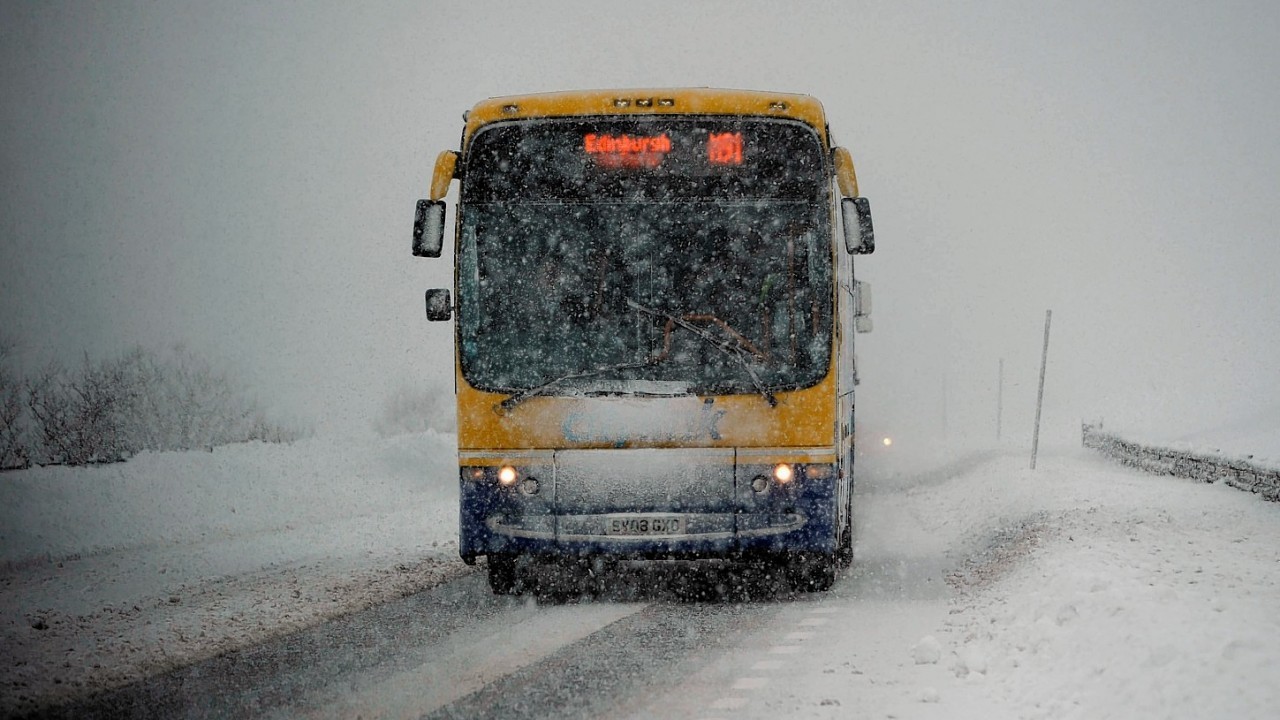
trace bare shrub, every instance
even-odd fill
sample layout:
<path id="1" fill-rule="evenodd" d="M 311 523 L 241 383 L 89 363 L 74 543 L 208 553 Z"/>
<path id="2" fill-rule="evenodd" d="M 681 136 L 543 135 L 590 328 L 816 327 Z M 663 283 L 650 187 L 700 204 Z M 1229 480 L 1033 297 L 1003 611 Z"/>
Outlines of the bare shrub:
<path id="1" fill-rule="evenodd" d="M 29 453 L 27 449 L 24 429 L 21 425 L 23 406 L 22 386 L 8 369 L 0 369 L 0 469 L 11 469 L 28 467 L 30 463 Z"/>
<path id="2" fill-rule="evenodd" d="M 290 442 L 302 434 L 269 422 L 256 403 L 246 397 L 244 390 L 200 358 L 179 346 L 163 357 L 137 348 L 116 359 L 93 362 L 87 356 L 80 371 L 74 374 L 52 364 L 26 384 L 27 401 L 36 431 L 36 454 L 41 462 L 74 465 L 123 460 L 141 451 L 211 449 L 216 446 L 245 441 Z"/>
<path id="3" fill-rule="evenodd" d="M 112 462 L 124 459 L 130 454 L 121 433 L 118 413 L 121 406 L 121 381 L 110 366 L 93 366 L 86 357 L 84 369 L 80 375 L 74 377 L 57 364 L 49 365 L 27 384 L 28 404 L 37 432 L 37 444 L 45 463 L 79 465 L 100 462 Z"/>
<path id="4" fill-rule="evenodd" d="M 179 346 L 166 357 L 160 359 L 137 348 L 115 362 L 122 381 L 122 401 L 121 428 L 135 450 L 185 450 L 210 447 L 253 439 L 263 439 L 259 433 L 270 432 L 256 405 L 245 398 L 243 391 L 223 374 L 216 371 L 205 361 Z"/>
<path id="5" fill-rule="evenodd" d="M 30 466 L 30 456 L 23 415 L 25 406 L 24 389 L 18 374 L 10 366 L 17 344 L 8 335 L 0 335 L 0 470 L 24 468 Z"/>

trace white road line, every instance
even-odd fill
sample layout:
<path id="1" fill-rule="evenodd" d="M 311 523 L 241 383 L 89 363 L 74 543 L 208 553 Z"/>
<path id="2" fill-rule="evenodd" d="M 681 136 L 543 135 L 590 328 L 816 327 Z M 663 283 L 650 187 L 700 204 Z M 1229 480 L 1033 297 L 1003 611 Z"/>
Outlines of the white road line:
<path id="1" fill-rule="evenodd" d="M 755 690 L 763 687 L 768 683 L 768 679 L 763 677 L 743 677 L 736 680 L 732 685 L 732 689 L 737 690 Z"/>
<path id="2" fill-rule="evenodd" d="M 737 691 L 757 690 L 765 687 L 770 681 L 768 677 L 749 676 L 737 678 L 732 684 L 731 689 Z M 747 699 L 739 696 L 727 696 L 714 701 L 711 706 L 711 710 L 728 710 L 739 709 L 747 705 Z M 802 648 L 798 644 L 772 645 L 767 651 L 772 655 L 794 655 L 800 653 Z M 782 669 L 786 664 L 781 660 L 760 660 L 751 667 L 754 671 L 774 671 Z M 816 633 L 809 631 L 794 631 L 786 634 L 784 640 L 793 643 L 802 642 L 813 638 Z M 829 617 L 810 617 L 800 620 L 799 627 L 819 627 L 829 623 Z M 832 607 L 820 607 L 808 611 L 812 615 L 829 615 L 843 612 L 844 608 Z"/>
<path id="3" fill-rule="evenodd" d="M 349 718 L 358 716 L 384 718 L 417 718 L 463 697 L 509 674 L 646 607 L 643 603 L 627 604 L 603 603 L 517 609 L 500 614 L 484 625 L 489 631 L 465 636 L 463 630 L 441 644 L 442 651 L 424 664 L 398 673 L 382 681 L 303 714 L 315 718 Z M 295 708 L 289 711 L 295 716 L 300 712 Z"/>

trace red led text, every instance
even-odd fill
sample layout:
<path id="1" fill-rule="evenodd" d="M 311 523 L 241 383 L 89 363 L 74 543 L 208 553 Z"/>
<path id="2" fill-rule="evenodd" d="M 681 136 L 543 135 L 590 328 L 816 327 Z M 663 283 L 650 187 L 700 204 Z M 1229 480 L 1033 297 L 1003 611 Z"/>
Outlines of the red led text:
<path id="1" fill-rule="evenodd" d="M 708 138 L 707 146 L 708 160 L 712 165 L 743 165 L 743 138 L 740 132 L 730 133 L 711 133 Z"/>
<path id="2" fill-rule="evenodd" d="M 670 138 L 665 133 L 658 136 L 603 135 L 592 133 L 584 136 L 584 150 L 595 158 L 598 164 L 605 167 L 640 167 L 651 168 L 659 166 L 666 153 L 671 152 L 672 144 Z"/>

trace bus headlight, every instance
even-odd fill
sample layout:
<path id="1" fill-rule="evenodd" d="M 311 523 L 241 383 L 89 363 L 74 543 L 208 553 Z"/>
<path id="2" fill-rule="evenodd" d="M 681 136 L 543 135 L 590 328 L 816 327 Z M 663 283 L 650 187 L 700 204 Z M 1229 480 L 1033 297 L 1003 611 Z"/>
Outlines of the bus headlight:
<path id="1" fill-rule="evenodd" d="M 773 476 L 778 483 L 784 485 L 790 482 L 794 476 L 794 471 L 791 465 L 786 463 L 780 463 L 773 468 Z"/>
<path id="2" fill-rule="evenodd" d="M 498 472 L 498 483 L 504 487 L 510 487 L 514 485 L 519 477 L 515 467 L 507 465 L 500 468 Z"/>

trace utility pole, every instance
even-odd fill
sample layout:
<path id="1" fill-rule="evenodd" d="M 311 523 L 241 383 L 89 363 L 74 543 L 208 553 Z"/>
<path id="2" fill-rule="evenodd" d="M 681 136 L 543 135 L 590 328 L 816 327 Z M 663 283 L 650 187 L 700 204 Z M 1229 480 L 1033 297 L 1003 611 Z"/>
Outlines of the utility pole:
<path id="1" fill-rule="evenodd" d="M 947 379 L 944 372 L 942 379 L 941 396 L 941 415 L 943 434 L 944 440 L 948 439 L 949 432 L 949 428 L 947 406 Z"/>
<path id="2" fill-rule="evenodd" d="M 1036 460 L 1038 448 L 1038 439 L 1040 424 L 1048 349 L 1050 332 L 1051 310 L 1046 310 L 1044 339 L 1037 397 L 1035 421 L 1030 469 L 1034 470 L 1036 466 Z"/>
<path id="3" fill-rule="evenodd" d="M 997 404 L 996 431 L 997 441 L 1001 440 L 1002 430 L 1003 383 L 1003 358 L 999 358 L 998 375 Z"/>

